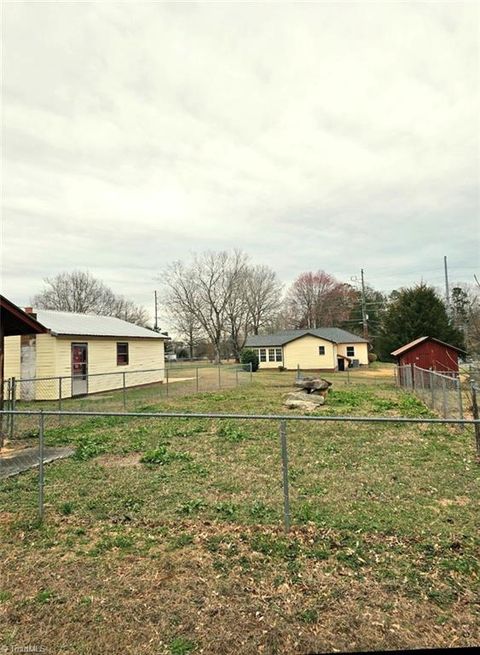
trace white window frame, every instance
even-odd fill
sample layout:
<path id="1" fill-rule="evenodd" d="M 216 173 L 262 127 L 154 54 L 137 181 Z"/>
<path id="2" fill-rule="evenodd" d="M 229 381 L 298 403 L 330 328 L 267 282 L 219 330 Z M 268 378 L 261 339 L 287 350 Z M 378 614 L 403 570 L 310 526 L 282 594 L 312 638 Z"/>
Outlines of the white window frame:
<path id="1" fill-rule="evenodd" d="M 325 346 L 324 345 L 320 345 L 319 348 L 319 356 L 324 356 L 326 352 L 325 350 Z M 323 349 L 323 353 L 322 351 Z"/>
<path id="2" fill-rule="evenodd" d="M 349 357 L 355 357 L 355 347 L 353 346 L 346 346 L 346 356 Z M 350 353 L 349 353 L 349 349 L 350 349 L 354 352 Z"/>
<path id="3" fill-rule="evenodd" d="M 259 351 L 259 361 L 262 362 L 267 362 L 267 350 L 264 348 L 260 348 Z"/>
<path id="4" fill-rule="evenodd" d="M 280 348 L 275 348 L 275 361 L 278 362 L 283 362 L 283 354 L 281 346 Z"/>
<path id="5" fill-rule="evenodd" d="M 268 348 L 268 361 L 271 362 L 275 362 L 275 348 Z"/>

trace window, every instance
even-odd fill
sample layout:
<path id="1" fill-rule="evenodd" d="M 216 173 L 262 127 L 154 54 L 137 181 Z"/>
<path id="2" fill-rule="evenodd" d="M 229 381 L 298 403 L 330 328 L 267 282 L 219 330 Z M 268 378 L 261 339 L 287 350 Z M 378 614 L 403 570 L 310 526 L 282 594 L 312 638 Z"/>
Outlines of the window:
<path id="1" fill-rule="evenodd" d="M 319 354 L 320 356 L 325 355 L 325 346 L 319 346 Z"/>
<path id="2" fill-rule="evenodd" d="M 266 349 L 263 348 L 259 350 L 259 356 L 260 362 L 265 362 L 267 361 L 266 354 Z"/>
<path id="3" fill-rule="evenodd" d="M 282 362 L 282 348 L 277 348 L 275 349 L 276 361 L 278 362 Z"/>
<path id="4" fill-rule="evenodd" d="M 117 343 L 117 366 L 124 365 L 128 365 L 129 361 L 129 343 Z"/>
<path id="5" fill-rule="evenodd" d="M 346 353 L 347 357 L 354 357 L 355 355 L 355 351 L 354 346 L 347 346 L 346 349 Z"/>
<path id="6" fill-rule="evenodd" d="M 275 360 L 275 349 L 273 348 L 269 348 L 268 352 L 269 354 L 269 362 L 274 362 Z"/>

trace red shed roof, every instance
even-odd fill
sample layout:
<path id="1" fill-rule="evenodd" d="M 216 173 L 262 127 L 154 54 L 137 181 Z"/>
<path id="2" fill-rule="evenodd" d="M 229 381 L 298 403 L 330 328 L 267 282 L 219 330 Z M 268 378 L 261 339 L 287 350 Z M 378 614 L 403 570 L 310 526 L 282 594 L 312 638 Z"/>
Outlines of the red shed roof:
<path id="1" fill-rule="evenodd" d="M 410 350 L 419 344 L 428 340 L 433 341 L 442 345 L 446 347 L 461 353 L 466 352 L 461 349 L 455 346 L 446 343 L 438 339 L 428 336 L 424 336 L 410 342 L 392 352 L 391 351 L 391 355 L 398 356 Z"/>

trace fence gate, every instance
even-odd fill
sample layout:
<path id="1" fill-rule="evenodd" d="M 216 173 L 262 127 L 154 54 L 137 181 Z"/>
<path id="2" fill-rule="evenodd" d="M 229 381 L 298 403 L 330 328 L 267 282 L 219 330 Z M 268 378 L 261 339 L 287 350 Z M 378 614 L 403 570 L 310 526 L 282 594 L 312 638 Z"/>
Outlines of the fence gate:
<path id="1" fill-rule="evenodd" d="M 72 343 L 71 348 L 72 376 L 72 396 L 84 395 L 88 393 L 88 347 L 87 343 Z"/>

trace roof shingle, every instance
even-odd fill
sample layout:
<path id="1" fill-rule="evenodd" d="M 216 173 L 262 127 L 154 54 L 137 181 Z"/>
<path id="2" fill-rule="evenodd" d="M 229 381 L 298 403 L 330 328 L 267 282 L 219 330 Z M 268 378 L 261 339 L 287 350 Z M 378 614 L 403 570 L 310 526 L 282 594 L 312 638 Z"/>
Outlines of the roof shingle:
<path id="1" fill-rule="evenodd" d="M 269 347 L 282 346 L 289 342 L 309 334 L 310 335 L 321 338 L 334 343 L 369 343 L 365 339 L 340 328 L 330 327 L 325 328 L 286 330 L 270 335 L 252 335 L 247 338 L 246 347 Z"/>

